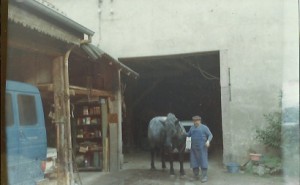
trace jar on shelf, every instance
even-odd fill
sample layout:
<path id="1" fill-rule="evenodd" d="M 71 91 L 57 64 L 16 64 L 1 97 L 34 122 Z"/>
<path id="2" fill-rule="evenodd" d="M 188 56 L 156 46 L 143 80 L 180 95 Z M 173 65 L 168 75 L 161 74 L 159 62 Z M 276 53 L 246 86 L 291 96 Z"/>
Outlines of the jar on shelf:
<path id="1" fill-rule="evenodd" d="M 88 106 L 84 106 L 83 109 L 83 115 L 89 115 L 89 110 Z"/>

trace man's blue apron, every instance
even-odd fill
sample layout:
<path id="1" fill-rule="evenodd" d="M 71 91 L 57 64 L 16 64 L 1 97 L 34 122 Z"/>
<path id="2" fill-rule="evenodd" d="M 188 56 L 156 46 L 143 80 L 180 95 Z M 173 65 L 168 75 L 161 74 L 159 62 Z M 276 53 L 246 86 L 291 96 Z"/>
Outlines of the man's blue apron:
<path id="1" fill-rule="evenodd" d="M 197 168 L 199 167 L 204 168 L 208 168 L 208 153 L 207 148 L 205 145 L 207 138 L 205 134 L 205 127 L 202 125 L 201 125 L 197 127 L 192 127 L 191 134 L 191 145 L 190 158 L 190 162 L 191 168 Z"/>

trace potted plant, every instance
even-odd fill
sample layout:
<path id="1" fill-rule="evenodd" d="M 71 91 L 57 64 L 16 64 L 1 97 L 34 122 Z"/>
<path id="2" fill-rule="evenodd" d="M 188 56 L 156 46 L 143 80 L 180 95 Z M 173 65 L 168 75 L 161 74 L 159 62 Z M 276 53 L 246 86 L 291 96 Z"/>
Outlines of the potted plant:
<path id="1" fill-rule="evenodd" d="M 250 153 L 249 156 L 250 154 L 250 159 L 253 161 L 260 161 L 261 159 L 262 154 L 254 153 Z"/>

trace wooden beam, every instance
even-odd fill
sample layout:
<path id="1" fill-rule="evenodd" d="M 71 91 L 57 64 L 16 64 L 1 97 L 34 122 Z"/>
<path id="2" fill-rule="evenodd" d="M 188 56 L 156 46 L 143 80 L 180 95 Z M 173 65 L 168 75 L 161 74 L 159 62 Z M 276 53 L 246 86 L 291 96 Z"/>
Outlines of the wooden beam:
<path id="1" fill-rule="evenodd" d="M 101 97 L 107 97 L 114 98 L 114 96 L 113 92 L 109 91 L 94 89 L 90 89 L 82 87 L 76 86 L 74 86 L 70 85 L 70 95 L 74 96 L 79 95 L 87 95 Z M 48 91 L 53 92 L 53 84 L 38 84 L 37 87 L 38 87 L 40 91 Z"/>
<path id="2" fill-rule="evenodd" d="M 53 84 L 38 84 L 36 85 L 40 91 L 51 91 L 52 93 L 53 89 Z"/>
<path id="3" fill-rule="evenodd" d="M 95 89 L 91 89 L 75 86 L 70 86 L 70 89 L 74 91 L 76 96 L 76 94 L 81 95 L 87 95 L 94 96 L 105 97 L 109 97 L 113 98 L 114 96 L 113 92 L 109 91 Z"/>

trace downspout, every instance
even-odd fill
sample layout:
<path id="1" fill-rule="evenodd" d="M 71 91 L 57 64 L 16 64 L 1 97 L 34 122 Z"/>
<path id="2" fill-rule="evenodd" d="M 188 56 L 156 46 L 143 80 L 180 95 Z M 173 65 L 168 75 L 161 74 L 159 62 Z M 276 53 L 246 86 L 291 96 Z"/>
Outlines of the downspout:
<path id="1" fill-rule="evenodd" d="M 88 39 L 86 39 L 88 40 L 84 39 L 80 41 L 80 45 L 85 44 L 90 44 L 92 41 L 92 36 L 90 35 L 88 35 Z"/>
<path id="2" fill-rule="evenodd" d="M 119 114 L 118 115 L 118 150 L 119 166 L 119 170 L 124 168 L 123 167 L 124 159 L 123 152 L 122 147 L 123 149 L 122 130 L 122 117 L 123 119 L 122 110 L 122 97 L 121 90 L 122 92 L 121 83 L 121 70 L 123 69 L 119 69 L 118 72 L 118 80 L 119 84 L 118 91 L 117 100 L 119 101 L 118 104 L 118 110 L 117 110 Z"/>
<path id="3" fill-rule="evenodd" d="M 66 159 L 68 167 L 68 173 L 66 174 L 67 178 L 67 184 L 73 184 L 73 178 L 74 180 L 73 171 L 73 159 L 72 140 L 71 132 L 70 105 L 70 99 L 69 80 L 69 75 L 68 60 L 71 52 L 75 47 L 75 45 L 73 45 L 66 53 L 64 57 L 64 79 L 65 101 L 65 105 L 66 105 L 65 109 L 67 117 L 65 118 L 66 126 L 66 131 L 65 138 L 68 144 Z"/>
<path id="4" fill-rule="evenodd" d="M 70 185 L 74 184 L 73 179 L 74 181 L 74 176 L 73 171 L 74 167 L 73 166 L 73 156 L 71 128 L 71 121 L 70 117 L 71 113 L 70 108 L 70 95 L 69 72 L 69 58 L 70 54 L 72 51 L 76 46 L 77 45 L 74 45 L 65 53 L 64 58 L 64 79 L 65 99 L 65 103 L 66 107 L 65 109 L 67 117 L 66 118 L 66 130 L 67 134 L 65 134 L 65 138 L 68 144 L 66 159 L 68 166 L 68 173 L 66 174 L 67 178 L 67 184 Z M 91 43 L 92 39 L 92 38 L 89 34 L 87 40 L 82 40 L 81 39 L 80 44 L 84 44 Z"/>

